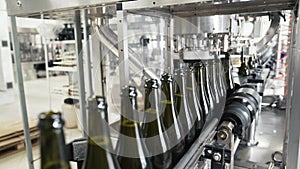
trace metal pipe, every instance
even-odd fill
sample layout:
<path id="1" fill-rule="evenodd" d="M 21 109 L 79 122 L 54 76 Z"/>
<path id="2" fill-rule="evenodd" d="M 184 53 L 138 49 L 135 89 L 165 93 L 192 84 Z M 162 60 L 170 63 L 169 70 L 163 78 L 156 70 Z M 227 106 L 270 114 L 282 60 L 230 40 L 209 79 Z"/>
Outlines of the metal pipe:
<path id="1" fill-rule="evenodd" d="M 106 26 L 98 27 L 97 25 L 93 25 L 93 29 L 101 42 L 104 45 L 116 56 L 119 57 L 118 48 L 118 38 L 116 34 Z M 143 66 L 137 58 L 137 57 L 134 51 L 130 48 L 128 48 L 129 56 L 130 54 L 129 61 L 129 66 L 132 71 L 133 69 L 133 72 L 137 72 L 143 69 Z M 159 79 L 159 78 L 154 72 L 149 69 L 144 69 L 144 72 L 147 77 L 154 79 Z"/>
<path id="2" fill-rule="evenodd" d="M 177 164 L 174 168 L 175 169 L 191 168 L 194 164 L 190 164 L 193 162 L 197 162 L 204 148 L 204 144 L 203 143 L 209 138 L 210 138 L 209 136 L 214 134 L 213 130 L 214 131 L 215 130 L 218 123 L 218 119 L 216 118 L 215 118 L 211 120 L 211 121 L 207 126 L 201 133 L 201 134 L 198 138 L 194 143 Z"/>
<path id="3" fill-rule="evenodd" d="M 18 34 L 17 31 L 16 19 L 15 16 L 11 16 L 11 21 L 12 37 L 14 53 L 15 64 L 16 66 L 18 83 L 19 95 L 20 102 L 22 115 L 23 124 L 25 139 L 26 152 L 27 154 L 29 169 L 34 169 L 32 152 L 32 148 L 30 134 L 29 127 L 27 110 L 26 103 L 25 93 L 24 89 L 22 68 L 20 54 L 20 48 L 19 41 L 17 37 Z"/>
<path id="4" fill-rule="evenodd" d="M 119 65 L 119 69 L 120 83 L 120 87 L 121 89 L 124 85 L 128 85 L 129 83 L 130 74 L 129 69 L 129 65 L 128 42 L 128 35 L 127 16 L 127 12 L 123 10 L 117 10 L 117 18 L 118 22 L 117 26 L 118 36 L 118 47 Z"/>
<path id="5" fill-rule="evenodd" d="M 75 35 L 76 47 L 77 63 L 79 87 L 79 95 L 80 99 L 79 100 L 80 106 L 80 110 L 82 123 L 82 127 L 83 137 L 86 137 L 86 133 L 85 131 L 87 128 L 86 106 L 86 98 L 85 91 L 84 74 L 83 58 L 82 49 L 82 38 L 81 29 L 81 22 L 80 11 L 78 10 L 77 9 L 74 13 L 74 18 L 75 28 L 74 26 Z"/>
<path id="6" fill-rule="evenodd" d="M 48 52 L 48 48 L 46 38 L 41 36 L 41 43 L 43 47 L 44 51 L 45 64 L 46 74 L 47 83 L 48 93 L 48 98 L 49 108 L 51 111 L 52 105 L 51 96 L 50 81 L 49 76 L 50 78 L 49 71 L 49 66 L 48 62 L 49 64 L 48 60 L 49 62 Z M 44 17 L 44 14 L 41 14 L 41 18 L 43 21 Z"/>
<path id="7" fill-rule="evenodd" d="M 87 72 L 88 92 L 88 97 L 92 97 L 94 93 L 93 91 L 92 78 L 91 58 L 90 49 L 90 45 L 88 29 L 88 11 L 89 10 L 85 9 L 83 11 L 83 19 L 84 17 L 83 23 L 84 39 L 86 54 L 86 68 Z"/>
<path id="8" fill-rule="evenodd" d="M 166 23 L 167 29 L 167 56 L 166 54 L 167 58 L 167 69 L 166 71 L 170 73 L 173 73 L 174 67 L 173 61 L 174 41 L 173 37 L 174 33 L 174 21 L 173 17 L 169 17 L 171 18 L 166 19 L 167 25 Z"/>

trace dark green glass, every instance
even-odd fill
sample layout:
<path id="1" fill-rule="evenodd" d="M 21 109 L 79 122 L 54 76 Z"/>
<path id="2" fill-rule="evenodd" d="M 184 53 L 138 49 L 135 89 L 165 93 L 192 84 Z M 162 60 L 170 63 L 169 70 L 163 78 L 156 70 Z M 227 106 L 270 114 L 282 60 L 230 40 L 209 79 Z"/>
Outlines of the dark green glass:
<path id="1" fill-rule="evenodd" d="M 241 76 L 247 76 L 248 74 L 248 72 L 247 67 L 245 61 L 245 57 L 242 62 L 240 67 L 239 68 L 238 74 Z"/>
<path id="2" fill-rule="evenodd" d="M 40 139 L 41 161 L 41 169 L 70 169 L 70 166 L 68 160 L 66 159 L 65 148 L 65 139 L 63 130 L 64 122 L 61 117 L 61 113 L 55 113 L 51 111 L 47 113 L 41 113 L 39 116 L 39 122 L 38 126 L 40 131 Z"/>
<path id="3" fill-rule="evenodd" d="M 239 68 L 238 74 L 243 77 L 243 76 L 247 76 L 248 74 L 248 72 L 246 62 L 244 57 L 243 50 L 241 53 L 241 57 L 240 58 L 241 64 Z"/>
<path id="4" fill-rule="evenodd" d="M 215 56 L 216 66 L 216 72 L 217 80 L 220 91 L 221 97 L 225 98 L 223 97 L 226 96 L 227 83 L 226 85 L 225 80 L 222 64 L 221 61 L 217 56 Z"/>
<path id="5" fill-rule="evenodd" d="M 186 89 L 187 99 L 190 106 L 191 111 L 196 118 L 197 118 L 194 125 L 195 125 L 196 132 L 196 136 L 197 138 L 200 134 L 204 124 L 203 117 L 202 112 L 203 114 L 203 112 L 199 99 L 199 92 L 195 77 L 195 72 L 194 67 L 191 66 L 190 68 L 186 69 L 186 71 L 185 71 L 187 75 L 186 82 Z"/>
<path id="6" fill-rule="evenodd" d="M 104 97 L 95 97 L 97 98 L 92 98 L 88 100 L 89 111 L 88 112 L 88 144 L 86 156 L 83 167 L 82 169 L 120 169 L 120 166 L 114 154 L 110 137 L 109 126 L 106 120 L 107 114 L 107 105 Z"/>
<path id="7" fill-rule="evenodd" d="M 160 108 L 162 111 L 163 123 L 167 132 L 168 136 L 170 140 L 170 144 L 172 155 L 172 166 L 175 166 L 176 164 L 183 155 L 185 151 L 185 141 L 182 129 L 182 125 L 179 122 L 177 118 L 178 114 L 176 108 L 175 109 L 174 98 L 173 81 L 174 81 L 171 75 L 167 73 L 166 73 L 162 75 L 161 80 L 161 100 L 160 98 L 161 103 Z"/>
<path id="8" fill-rule="evenodd" d="M 227 88 L 225 89 L 230 90 L 234 88 L 234 86 L 232 74 L 232 64 L 230 59 L 230 55 L 229 53 L 225 53 L 225 58 L 222 58 L 221 60 L 223 67 L 224 71 L 223 71 L 224 73 L 226 86 Z"/>
<path id="9" fill-rule="evenodd" d="M 214 109 L 215 101 L 214 103 L 215 99 L 215 98 L 214 94 L 212 90 L 212 84 L 210 80 L 210 79 L 208 64 L 207 62 L 203 62 L 203 66 L 202 70 L 204 78 L 203 79 L 203 83 L 205 87 L 206 92 L 210 103 L 210 109 L 212 110 Z"/>
<path id="10" fill-rule="evenodd" d="M 208 94 L 206 88 L 205 81 L 205 77 L 203 73 L 204 68 L 202 63 L 200 62 L 196 63 L 195 62 L 194 66 L 197 71 L 195 72 L 197 72 L 196 76 L 198 80 L 197 82 L 199 90 L 199 94 L 200 98 L 199 100 L 203 111 L 203 121 L 205 122 L 207 119 L 209 115 L 212 110 L 212 108 L 210 100 L 208 96 Z"/>
<path id="11" fill-rule="evenodd" d="M 95 98 L 97 103 L 98 109 L 100 112 L 103 111 L 99 106 L 102 104 L 102 101 L 106 101 L 104 97 L 100 96 L 96 96 Z M 106 113 L 102 113 L 102 117 L 103 116 L 102 118 L 104 118 L 107 123 L 108 123 L 108 114 L 107 109 L 106 111 L 105 109 Z"/>
<path id="12" fill-rule="evenodd" d="M 164 133 L 165 129 L 162 118 L 160 114 L 159 105 L 159 90 L 158 92 L 159 86 L 158 81 L 154 79 L 150 79 L 145 81 L 145 95 L 144 110 L 145 114 L 144 115 L 144 119 L 142 124 L 143 138 L 147 138 L 145 142 L 151 156 L 151 162 L 154 169 L 166 169 L 171 168 L 172 162 L 172 154 L 169 149 L 170 141 L 168 135 Z"/>
<path id="13" fill-rule="evenodd" d="M 177 70 L 174 76 L 175 80 L 179 87 L 179 91 L 181 92 L 175 94 L 175 98 L 177 98 L 177 100 L 181 100 L 180 108 L 178 114 L 178 119 L 181 124 L 182 124 L 183 132 L 185 136 L 185 141 L 186 139 L 185 146 L 186 150 L 191 146 L 195 139 L 196 135 L 195 123 L 196 119 L 196 115 L 192 114 L 189 104 L 187 100 L 186 87 L 185 78 L 186 80 L 186 74 L 183 69 L 179 69 L 181 70 Z"/>
<path id="14" fill-rule="evenodd" d="M 121 92 L 121 122 L 120 133 L 117 144 L 116 149 L 116 153 L 118 157 L 118 160 L 122 169 L 151 169 L 152 165 L 149 158 L 146 157 L 149 153 L 146 146 L 144 141 L 142 140 L 142 136 L 140 127 L 138 123 L 135 119 L 138 119 L 137 108 L 137 99 L 136 101 L 137 95 L 136 88 L 131 86 L 124 86 Z"/>
<path id="15" fill-rule="evenodd" d="M 253 69 L 254 68 L 253 64 L 253 60 L 251 55 L 248 60 L 248 65 L 249 69 Z"/>
<path id="16" fill-rule="evenodd" d="M 215 59 L 208 59 L 210 60 L 205 60 L 205 61 L 207 64 L 207 70 L 209 77 L 209 81 L 211 85 L 210 84 L 212 91 L 213 99 L 215 103 L 219 103 L 219 99 L 221 96 L 220 88 L 218 87 L 220 87 L 217 81 L 218 80 L 216 74 L 217 74 L 216 63 Z"/>

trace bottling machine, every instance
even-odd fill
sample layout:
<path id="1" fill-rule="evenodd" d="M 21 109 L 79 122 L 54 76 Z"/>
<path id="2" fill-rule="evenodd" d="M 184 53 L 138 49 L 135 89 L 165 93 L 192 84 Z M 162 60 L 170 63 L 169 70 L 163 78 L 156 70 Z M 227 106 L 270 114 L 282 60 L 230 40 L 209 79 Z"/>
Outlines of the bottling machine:
<path id="1" fill-rule="evenodd" d="M 114 0 L 95 0 L 64 2 L 53 0 L 42 1 L 36 0 L 7 1 L 8 13 L 11 18 L 14 53 L 17 68 L 25 135 L 26 139 L 26 146 L 30 169 L 33 169 L 30 140 L 28 131 L 27 112 L 22 80 L 22 71 L 19 57 L 20 51 L 17 36 L 16 17 L 30 17 L 44 19 L 55 19 L 74 23 L 74 32 L 76 44 L 76 55 L 78 76 L 79 112 L 84 138 L 87 125 L 86 112 L 90 109 L 86 103 L 88 98 L 94 95 L 103 95 L 108 97 L 109 113 L 119 110 L 120 99 L 118 94 L 123 85 L 135 85 L 143 97 L 142 90 L 144 78 L 158 79 L 163 72 L 172 73 L 183 65 L 188 64 L 193 64 L 200 61 L 211 66 L 211 89 L 215 95 L 214 107 L 202 130 L 200 135 L 174 168 L 208 168 L 217 169 L 234 168 L 235 154 L 239 145 L 256 146 L 258 141 L 255 137 L 256 128 L 261 111 L 262 96 L 269 74 L 269 70 L 275 71 L 278 78 L 282 74 L 279 61 L 274 64 L 276 59 L 291 65 L 287 68 L 288 76 L 282 78 L 289 82 L 285 87 L 284 94 L 288 99 L 286 115 L 286 131 L 284 143 L 283 159 L 279 165 L 283 168 L 299 168 L 299 140 L 298 123 L 299 116 L 296 112 L 299 107 L 296 103 L 299 96 L 297 88 L 300 81 L 294 77 L 299 76 L 300 71 L 297 65 L 300 61 L 298 57 L 299 40 L 298 1 L 294 0 L 189 0 L 183 1 L 175 0 L 153 1 L 145 0 L 124 1 Z M 70 161 L 76 161 L 80 167 L 84 158 L 86 139 L 78 139 L 67 145 L 67 149 Z M 244 62 L 244 58 L 253 59 L 254 67 L 244 76 L 238 75 L 237 65 Z M 235 63 L 227 65 L 227 69 L 219 63 L 229 58 Z M 224 73 L 228 73 L 228 78 L 223 77 Z M 290 56 L 284 61 L 286 55 Z M 272 162 L 269 167 L 274 167 Z"/>

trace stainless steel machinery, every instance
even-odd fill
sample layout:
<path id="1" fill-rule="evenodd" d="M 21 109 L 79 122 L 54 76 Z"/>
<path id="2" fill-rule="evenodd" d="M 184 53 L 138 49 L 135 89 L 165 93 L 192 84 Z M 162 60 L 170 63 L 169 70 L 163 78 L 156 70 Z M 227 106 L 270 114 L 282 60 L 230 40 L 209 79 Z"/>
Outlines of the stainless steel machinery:
<path id="1" fill-rule="evenodd" d="M 83 129 L 86 129 L 86 100 L 93 95 L 107 95 L 118 110 L 118 99 L 112 94 L 124 85 L 133 84 L 141 87 L 141 82 L 146 76 L 157 79 L 162 72 L 173 72 L 176 67 L 175 61 L 179 59 L 179 63 L 196 61 L 214 58 L 223 58 L 226 53 L 239 57 L 240 53 L 248 57 L 269 58 L 273 54 L 284 48 L 279 45 L 274 45 L 282 29 L 280 25 L 281 21 L 292 18 L 289 31 L 291 32 L 290 50 L 286 50 L 290 57 L 287 62 L 291 65 L 288 69 L 289 74 L 287 78 L 289 82 L 287 90 L 288 99 L 284 156 L 283 166 L 287 168 L 299 168 L 299 138 L 300 134 L 297 130 L 299 117 L 299 105 L 295 104 L 299 96 L 298 86 L 300 69 L 296 66 L 299 62 L 299 40 L 298 1 L 294 0 L 189 0 L 183 1 L 175 0 L 153 1 L 145 0 L 128 1 L 110 0 L 65 1 L 51 0 L 44 1 L 36 0 L 19 0 L 15 1 L 7 1 L 8 13 L 11 18 L 13 44 L 18 76 L 18 81 L 29 165 L 30 169 L 34 169 L 29 135 L 26 102 L 25 98 L 20 60 L 20 50 L 17 32 L 16 17 L 31 17 L 45 19 L 55 19 L 74 22 L 76 46 L 77 68 L 79 79 L 80 113 Z M 212 118 L 208 121 L 199 137 L 175 168 L 203 168 L 207 167 L 216 168 L 234 167 L 234 154 L 240 142 L 244 142 L 249 145 L 255 145 L 255 128 L 260 110 L 261 99 L 257 91 L 263 82 L 251 81 L 254 88 L 241 88 L 229 95 L 227 101 L 225 95 L 222 96 L 214 110 Z M 116 79 L 106 80 L 113 77 L 113 73 L 117 73 Z M 81 37 L 81 27 L 83 27 L 84 38 Z M 110 68 L 103 66 L 109 64 Z"/>

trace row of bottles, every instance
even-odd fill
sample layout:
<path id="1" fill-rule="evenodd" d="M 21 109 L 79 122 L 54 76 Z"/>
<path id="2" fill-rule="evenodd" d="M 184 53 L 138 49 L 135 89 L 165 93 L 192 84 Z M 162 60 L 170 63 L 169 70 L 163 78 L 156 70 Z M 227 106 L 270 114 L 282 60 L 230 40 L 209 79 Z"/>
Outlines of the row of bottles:
<path id="1" fill-rule="evenodd" d="M 190 147 L 200 134 L 205 122 L 210 118 L 214 108 L 226 94 L 226 84 L 223 78 L 223 69 L 220 61 L 216 59 L 190 64 L 186 64 L 176 71 L 173 76 L 168 73 L 164 73 L 161 77 L 160 82 L 155 79 L 149 79 L 145 81 L 144 113 L 144 117 L 141 123 L 137 120 L 141 114 L 137 110 L 137 92 L 135 87 L 131 86 L 124 86 L 121 92 L 121 112 L 120 131 L 118 141 L 114 151 L 110 137 L 110 129 L 107 119 L 107 105 L 104 97 L 99 97 L 88 99 L 88 146 L 83 169 L 130 169 L 134 168 L 141 169 L 166 169 L 174 167 L 179 160 Z M 41 114 L 39 123 L 41 134 L 42 169 L 66 169 L 70 168 L 69 164 L 64 157 L 64 138 L 62 129 L 63 125 L 63 121 L 59 113 L 50 112 Z M 54 144 L 49 146 L 49 143 Z"/>

